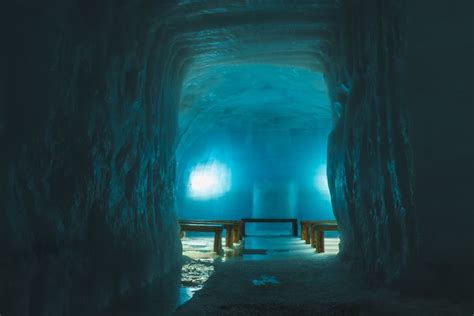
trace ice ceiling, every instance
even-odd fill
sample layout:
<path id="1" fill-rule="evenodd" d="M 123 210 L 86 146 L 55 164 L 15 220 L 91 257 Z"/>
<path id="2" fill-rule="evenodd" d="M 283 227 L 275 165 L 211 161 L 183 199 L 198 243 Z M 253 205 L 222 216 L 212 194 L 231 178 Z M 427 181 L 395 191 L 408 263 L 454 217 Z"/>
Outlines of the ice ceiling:
<path id="1" fill-rule="evenodd" d="M 296 67 L 253 64 L 245 64 L 215 67 L 211 70 L 189 78 L 184 84 L 181 106 L 180 127 L 183 132 L 187 130 L 193 134 L 212 129 L 251 131 L 291 130 L 304 128 L 309 129 L 330 129 L 331 115 L 326 87 L 322 74 L 302 68 Z"/>
<path id="2" fill-rule="evenodd" d="M 291 201 L 291 188 L 298 189 L 298 212 L 313 209 L 327 209 L 328 201 L 321 202 L 321 195 L 327 196 L 327 182 L 324 183 L 325 192 L 318 194 L 325 172 L 325 156 L 328 134 L 331 129 L 334 115 L 323 73 L 327 71 L 328 57 L 332 50 L 335 21 L 336 1 L 242 0 L 225 1 L 183 1 L 168 14 L 167 24 L 172 33 L 174 58 L 181 61 L 180 76 L 181 84 L 178 121 L 179 131 L 176 153 L 178 193 L 181 216 L 203 216 L 213 210 L 221 214 L 224 210 L 229 217 L 244 215 L 231 212 L 239 209 L 257 213 L 259 208 L 268 208 L 276 203 L 289 206 L 281 212 L 293 212 L 293 202 L 271 200 L 276 196 L 287 195 Z M 213 167 L 213 161 L 219 161 L 232 177 L 228 188 L 221 171 Z M 254 205 L 254 198 L 260 202 Z"/>
<path id="3" fill-rule="evenodd" d="M 172 46 L 178 60 L 183 60 L 180 72 L 184 79 L 182 83 L 179 122 L 179 147 L 212 130 L 256 131 L 329 128 L 331 117 L 325 82 L 322 77 L 327 54 L 331 49 L 333 30 L 335 23 L 335 1 L 264 1 L 180 1 L 178 6 L 166 13 L 168 29 L 174 33 Z"/>

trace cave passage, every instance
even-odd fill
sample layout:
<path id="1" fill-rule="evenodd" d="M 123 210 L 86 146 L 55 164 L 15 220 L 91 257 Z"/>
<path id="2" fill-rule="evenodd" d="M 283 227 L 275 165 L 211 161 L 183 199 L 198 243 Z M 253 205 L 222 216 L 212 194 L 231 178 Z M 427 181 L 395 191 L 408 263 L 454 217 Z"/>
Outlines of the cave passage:
<path id="1" fill-rule="evenodd" d="M 300 220 L 334 220 L 326 174 L 328 135 L 332 127 L 332 116 L 327 88 L 322 73 L 299 66 L 257 63 L 239 63 L 237 64 L 219 65 L 201 70 L 197 67 L 190 70 L 184 81 L 181 94 L 177 154 L 177 215 L 180 220 L 239 220 L 243 218 L 294 218 Z M 246 235 L 244 240 L 229 247 L 225 246 L 221 258 L 213 252 L 213 233 L 186 233 L 183 243 L 183 256 L 187 258 L 182 275 L 184 296 L 189 299 L 200 289 L 211 274 L 208 269 L 217 261 L 244 260 L 272 260 L 285 258 L 295 260 L 313 255 L 315 250 L 297 238 L 283 236 L 290 235 L 291 227 L 288 223 L 246 224 Z M 337 254 L 339 238 L 337 233 L 327 232 L 326 253 Z"/>
<path id="2" fill-rule="evenodd" d="M 181 97 L 179 120 L 179 142 L 177 148 L 177 214 L 180 219 L 239 219 L 247 217 L 264 218 L 334 219 L 331 205 L 326 173 L 327 139 L 332 126 L 330 103 L 325 82 L 322 73 L 299 67 L 263 64 L 233 64 L 217 66 L 198 74 L 191 73 L 184 81 Z"/>
<path id="3" fill-rule="evenodd" d="M 0 62 L 0 316 L 126 315 L 471 315 L 474 310 L 474 247 L 472 193 L 474 186 L 474 115 L 473 96 L 474 68 L 473 1 L 463 0 L 447 4 L 423 0 L 274 0 L 140 0 L 118 1 L 70 0 L 55 1 L 7 0 L 0 9 L 0 33 L 4 42 Z M 293 218 L 299 221 L 325 221 L 310 225 L 312 234 L 293 236 L 290 223 L 259 223 L 246 225 L 246 236 L 228 233 L 241 218 Z"/>

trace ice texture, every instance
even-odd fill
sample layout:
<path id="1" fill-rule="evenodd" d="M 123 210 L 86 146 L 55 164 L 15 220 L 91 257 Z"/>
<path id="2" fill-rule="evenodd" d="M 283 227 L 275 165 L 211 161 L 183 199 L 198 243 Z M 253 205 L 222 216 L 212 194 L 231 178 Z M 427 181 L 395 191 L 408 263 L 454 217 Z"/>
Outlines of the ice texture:
<path id="1" fill-rule="evenodd" d="M 90 313 L 180 267 L 181 250 L 175 211 L 175 183 L 181 182 L 187 162 L 194 163 L 190 148 L 213 127 L 246 128 L 254 145 L 259 147 L 267 130 L 284 135 L 283 140 L 299 135 L 293 131 L 301 124 L 332 129 L 328 149 L 328 174 L 333 206 L 341 231 L 341 257 L 379 283 L 399 286 L 415 278 L 416 291 L 444 289 L 472 297 L 474 278 L 473 260 L 472 163 L 472 86 L 472 36 L 460 36 L 462 29 L 472 29 L 472 16 L 460 6 L 441 7 L 432 1 L 427 7 L 398 0 L 237 1 L 149 0 L 114 1 L 72 0 L 55 1 L 9 0 L 0 9 L 0 30 L 5 43 L 0 60 L 0 250 L 0 313 L 7 315 L 69 315 Z M 407 37 L 405 18 L 412 22 L 426 15 L 421 43 Z M 405 49 L 424 48 L 416 63 L 405 64 Z M 255 68 L 273 74 L 263 85 L 241 85 L 258 79 Z M 456 51 L 455 58 L 441 57 L 431 64 L 425 61 L 437 52 Z M 262 161 L 273 161 L 277 178 L 284 169 L 281 160 L 266 155 Z M 274 104 L 263 108 L 250 104 L 261 91 L 273 92 L 256 105 Z M 307 173 L 312 182 L 318 166 Z M 455 105 L 468 105 L 459 111 L 450 109 Z M 303 157 L 305 147 L 294 152 Z M 268 151 L 281 145 L 275 142 Z"/>

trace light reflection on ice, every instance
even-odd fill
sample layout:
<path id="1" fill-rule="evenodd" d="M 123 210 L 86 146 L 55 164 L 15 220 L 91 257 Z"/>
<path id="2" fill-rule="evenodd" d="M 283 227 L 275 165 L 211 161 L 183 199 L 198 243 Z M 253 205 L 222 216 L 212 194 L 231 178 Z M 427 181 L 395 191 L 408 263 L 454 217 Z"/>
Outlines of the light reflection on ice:
<path id="1" fill-rule="evenodd" d="M 258 279 L 251 280 L 254 286 L 275 285 L 279 285 L 279 281 L 273 276 L 267 276 L 263 275 Z"/>
<path id="2" fill-rule="evenodd" d="M 234 244 L 234 249 L 224 247 L 224 256 L 219 256 L 213 252 L 213 234 L 205 235 L 198 233 L 194 235 L 190 233 L 182 240 L 183 248 L 183 253 L 185 260 L 182 270 L 180 294 L 178 305 L 182 305 L 193 297 L 194 293 L 200 290 L 211 275 L 213 274 L 216 261 L 223 262 L 227 260 L 271 260 L 291 257 L 324 256 L 336 255 L 339 251 L 339 238 L 329 237 L 325 238 L 325 254 L 316 254 L 315 249 L 298 238 L 286 236 L 258 236 L 246 237 L 243 242 Z M 274 276 L 261 275 L 261 276 L 250 281 L 256 286 L 274 286 L 280 283 Z M 225 244 L 224 237 L 221 243 Z"/>

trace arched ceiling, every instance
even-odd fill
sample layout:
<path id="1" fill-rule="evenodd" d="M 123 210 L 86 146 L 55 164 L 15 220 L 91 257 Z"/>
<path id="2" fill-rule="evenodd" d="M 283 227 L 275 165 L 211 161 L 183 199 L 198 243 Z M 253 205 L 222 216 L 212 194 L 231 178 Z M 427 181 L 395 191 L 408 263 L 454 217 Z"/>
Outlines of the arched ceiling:
<path id="1" fill-rule="evenodd" d="M 331 124 L 330 108 L 325 84 L 321 74 L 325 55 L 330 51 L 335 21 L 336 0 L 306 1 L 272 0 L 197 1 L 183 0 L 169 10 L 166 15 L 166 31 L 172 34 L 172 48 L 175 58 L 180 59 L 184 78 L 179 109 L 180 141 L 188 142 L 199 135 L 213 129 L 272 130 L 326 128 Z"/>
<path id="2" fill-rule="evenodd" d="M 331 115 L 326 86 L 321 73 L 308 70 L 304 68 L 263 64 L 241 64 L 237 65 L 217 66 L 196 76 L 188 77 L 183 86 L 180 108 L 180 128 L 184 131 L 192 126 L 193 133 L 207 131 L 211 129 L 254 131 L 261 131 L 307 129 L 330 129 Z"/>
<path id="3" fill-rule="evenodd" d="M 174 33 L 173 45 L 176 51 L 185 56 L 186 62 L 192 68 L 203 68 L 220 63 L 242 63 L 259 61 L 266 63 L 283 63 L 294 66 L 298 65 L 317 69 L 321 69 L 317 56 L 326 51 L 332 38 L 335 21 L 335 0 L 304 1 L 274 0 L 221 0 L 219 1 L 181 1 L 166 13 L 167 32 Z"/>

